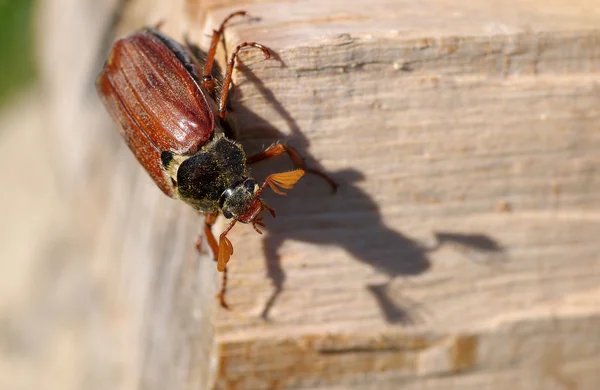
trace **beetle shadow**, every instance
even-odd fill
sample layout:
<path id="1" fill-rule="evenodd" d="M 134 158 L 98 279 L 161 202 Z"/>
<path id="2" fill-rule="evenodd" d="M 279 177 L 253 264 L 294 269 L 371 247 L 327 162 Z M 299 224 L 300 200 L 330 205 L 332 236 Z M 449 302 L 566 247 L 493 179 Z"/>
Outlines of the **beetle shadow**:
<path id="1" fill-rule="evenodd" d="M 286 275 L 281 263 L 279 250 L 286 240 L 295 240 L 320 245 L 336 245 L 349 252 L 352 257 L 371 266 L 389 277 L 386 283 L 366 286 L 377 303 L 385 320 L 389 323 L 411 324 L 419 319 L 418 304 L 403 298 L 391 298 L 389 292 L 390 283 L 397 277 L 418 275 L 428 270 L 430 266 L 429 253 L 449 244 L 480 252 L 502 252 L 502 248 L 496 241 L 485 235 L 448 232 L 433 232 L 437 242 L 430 248 L 387 226 L 384 222 L 377 204 L 359 185 L 365 176 L 358 170 L 353 168 L 327 173 L 339 186 L 336 194 L 332 195 L 326 181 L 318 177 L 314 177 L 295 187 L 293 196 L 284 197 L 266 196 L 266 202 L 281 214 L 288 214 L 283 218 L 270 219 L 265 229 L 270 232 L 262 239 L 268 277 L 273 283 L 273 292 L 264 305 L 260 316 L 267 321 L 271 311 L 284 287 Z M 240 61 L 239 70 L 258 90 L 263 97 L 286 123 L 292 134 L 287 137 L 264 118 L 243 106 L 239 101 L 243 97 L 239 89 L 233 89 L 232 109 L 241 125 L 238 139 L 248 151 L 256 152 L 273 143 L 283 140 L 295 148 L 304 158 L 308 167 L 324 172 L 323 168 L 309 153 L 309 142 L 302 134 L 294 119 L 258 77 Z M 289 213 L 292 209 L 303 210 L 299 214 Z"/>

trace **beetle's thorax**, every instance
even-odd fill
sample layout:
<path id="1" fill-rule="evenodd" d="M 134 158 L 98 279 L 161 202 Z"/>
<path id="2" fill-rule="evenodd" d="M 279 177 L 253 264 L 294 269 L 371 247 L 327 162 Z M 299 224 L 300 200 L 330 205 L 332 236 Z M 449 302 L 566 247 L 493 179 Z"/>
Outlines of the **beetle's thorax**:
<path id="1" fill-rule="evenodd" d="M 238 183 L 243 183 L 249 178 L 246 166 L 246 157 L 241 145 L 217 132 L 197 153 L 186 158 L 177 168 L 175 178 L 179 198 L 198 210 L 204 212 L 218 212 L 223 206 L 231 205 L 243 197 L 243 193 L 236 189 Z M 230 208 L 230 212 L 239 211 L 238 209 Z M 230 198 L 230 202 L 225 202 L 224 197 L 226 198 Z"/>

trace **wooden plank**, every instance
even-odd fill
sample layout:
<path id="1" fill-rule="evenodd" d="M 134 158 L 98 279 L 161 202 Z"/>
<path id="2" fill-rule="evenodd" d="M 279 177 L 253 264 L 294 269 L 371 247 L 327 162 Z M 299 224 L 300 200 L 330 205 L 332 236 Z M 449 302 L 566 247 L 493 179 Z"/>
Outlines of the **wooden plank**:
<path id="1" fill-rule="evenodd" d="M 573 294 L 584 294 L 597 285 L 599 268 L 597 175 L 598 121 L 598 36 L 591 3 L 555 2 L 541 14 L 534 3 L 511 2 L 493 7 L 431 1 L 400 5 L 382 1 L 348 9 L 344 2 L 301 2 L 253 3 L 247 10 L 263 19 L 259 23 L 234 25 L 227 36 L 231 47 L 237 42 L 255 39 L 276 51 L 279 61 L 260 61 L 260 55 L 247 54 L 248 69 L 242 68 L 235 79 L 240 105 L 235 108 L 247 127 L 243 136 L 249 149 L 263 146 L 282 136 L 308 156 L 311 163 L 328 171 L 340 184 L 338 195 L 330 196 L 325 183 L 310 177 L 286 198 L 267 198 L 282 217 L 268 223 L 269 235 L 259 242 L 251 230 L 236 229 L 230 237 L 245 260 L 232 262 L 230 300 L 238 315 L 219 312 L 215 332 L 221 355 L 215 388 L 393 387 L 410 382 L 416 388 L 504 387 L 509 380 L 527 384 L 522 388 L 543 388 L 560 380 L 587 388 L 597 387 L 594 364 L 574 375 L 559 376 L 565 366 L 595 358 L 575 346 L 596 336 L 597 306 L 581 317 L 541 313 L 524 321 L 519 315 Z M 508 346 L 524 342 L 516 329 L 523 323 L 532 328 L 531 334 L 553 346 L 510 351 Z M 581 351 L 570 356 L 558 351 L 553 372 L 532 356 L 553 356 L 549 349 Z M 273 289 L 262 277 L 264 263 L 284 291 L 272 302 Z M 489 330 L 489 322 L 502 321 L 511 318 L 508 331 Z M 215 7 L 212 12 L 216 21 L 236 7 Z M 460 379 L 427 379 L 465 370 Z M 563 320 L 570 325 L 568 332 L 548 326 Z M 331 340 L 331 351 L 313 347 Z M 582 339 L 568 337 L 574 330 Z M 269 322 L 262 322 L 267 309 Z"/>
<path id="2" fill-rule="evenodd" d="M 77 317 L 87 333 L 79 338 L 81 378 L 105 378 L 98 388 L 273 388 L 432 388 L 519 388 L 598 388 L 598 281 L 600 275 L 598 149 L 600 41 L 594 1 L 521 2 L 514 0 L 481 4 L 432 0 L 418 2 L 374 1 L 365 2 L 255 1 L 246 3 L 211 1 L 159 2 L 131 0 L 123 5 L 108 1 L 90 36 L 75 34 L 77 26 L 50 24 L 58 32 L 44 38 L 51 44 L 70 42 L 64 56 L 73 65 L 66 69 L 55 66 L 56 50 L 44 50 L 50 116 L 59 146 L 58 162 L 68 194 L 64 228 L 54 236 L 70 259 L 84 259 L 71 285 L 96 297 Z M 318 177 L 307 177 L 286 197 L 266 196 L 279 217 L 267 221 L 267 232 L 260 238 L 250 227 L 236 226 L 230 236 L 236 250 L 231 263 L 230 314 L 215 306 L 214 295 L 219 278 L 209 257 L 196 255 L 192 246 L 201 221 L 188 209 L 164 197 L 129 155 L 89 88 L 101 52 L 102 31 L 111 31 L 109 10 L 120 9 L 117 35 L 166 18 L 165 32 L 177 38 L 188 30 L 192 40 L 206 45 L 209 31 L 230 12 L 242 8 L 261 19 L 232 23 L 225 38 L 230 51 L 239 41 L 259 41 L 274 51 L 274 60 L 263 61 L 259 52 L 242 53 L 232 97 L 244 145 L 250 153 L 282 138 L 301 151 L 311 166 L 328 171 L 341 186 L 334 196 Z M 291 166 L 283 159 L 253 169 L 258 178 Z M 85 36 L 96 45 L 83 51 L 87 60 L 78 60 L 76 50 Z M 93 289 L 81 289 L 74 280 Z"/>

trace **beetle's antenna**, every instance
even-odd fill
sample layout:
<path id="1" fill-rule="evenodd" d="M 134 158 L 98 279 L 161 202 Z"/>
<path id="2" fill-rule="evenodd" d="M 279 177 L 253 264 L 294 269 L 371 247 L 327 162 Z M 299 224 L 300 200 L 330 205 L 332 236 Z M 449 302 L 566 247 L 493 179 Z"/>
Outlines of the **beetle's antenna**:
<path id="1" fill-rule="evenodd" d="M 256 193 L 256 197 L 260 195 L 267 185 L 276 193 L 285 197 L 286 193 L 279 188 L 287 189 L 291 189 L 299 180 L 303 176 L 305 172 L 303 169 L 297 169 L 292 171 L 273 174 L 267 176 L 264 183 Z"/>

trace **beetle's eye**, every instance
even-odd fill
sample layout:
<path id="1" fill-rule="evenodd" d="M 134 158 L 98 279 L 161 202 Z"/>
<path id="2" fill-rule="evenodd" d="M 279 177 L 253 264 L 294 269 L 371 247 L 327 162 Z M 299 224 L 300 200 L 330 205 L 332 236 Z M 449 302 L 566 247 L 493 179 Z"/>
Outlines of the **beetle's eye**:
<path id="1" fill-rule="evenodd" d="M 256 186 L 256 182 L 253 180 L 249 179 L 244 182 L 244 186 L 247 191 L 251 194 L 255 194 L 254 193 Z"/>
<path id="2" fill-rule="evenodd" d="M 231 219 L 233 217 L 232 213 L 227 210 L 222 210 L 223 212 L 223 216 L 228 219 Z"/>

